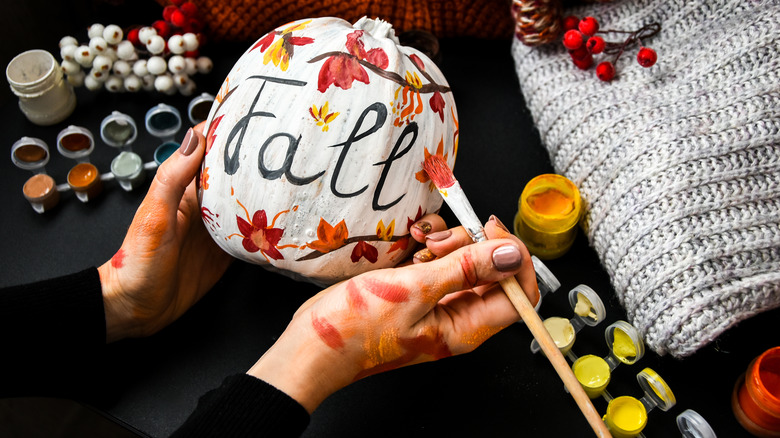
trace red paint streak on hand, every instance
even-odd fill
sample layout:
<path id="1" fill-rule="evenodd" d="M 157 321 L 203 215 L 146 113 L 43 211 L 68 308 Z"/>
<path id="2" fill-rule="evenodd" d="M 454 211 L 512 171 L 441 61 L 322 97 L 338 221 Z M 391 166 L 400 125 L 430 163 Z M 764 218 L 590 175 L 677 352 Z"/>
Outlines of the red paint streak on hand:
<path id="1" fill-rule="evenodd" d="M 461 267 L 464 275 L 464 286 L 469 288 L 473 287 L 477 285 L 478 279 L 475 266 L 471 256 L 468 251 L 463 253 L 463 256 L 460 260 Z"/>
<path id="2" fill-rule="evenodd" d="M 124 260 L 125 254 L 123 249 L 119 249 L 116 254 L 112 257 L 110 261 L 112 266 L 117 269 L 122 268 L 124 265 Z"/>
<path id="3" fill-rule="evenodd" d="M 365 289 L 376 296 L 393 303 L 399 303 L 407 301 L 410 293 L 408 289 L 401 285 L 396 285 L 372 279 L 366 279 L 361 282 Z"/>
<path id="4" fill-rule="evenodd" d="M 325 319 L 313 316 L 312 317 L 312 325 L 321 340 L 327 345 L 335 350 L 341 349 L 344 345 L 344 342 L 338 330 Z"/>
<path id="5" fill-rule="evenodd" d="M 365 311 L 368 306 L 359 289 L 355 283 L 351 278 L 347 283 L 346 287 L 347 289 L 347 301 L 350 309 L 360 312 Z"/>

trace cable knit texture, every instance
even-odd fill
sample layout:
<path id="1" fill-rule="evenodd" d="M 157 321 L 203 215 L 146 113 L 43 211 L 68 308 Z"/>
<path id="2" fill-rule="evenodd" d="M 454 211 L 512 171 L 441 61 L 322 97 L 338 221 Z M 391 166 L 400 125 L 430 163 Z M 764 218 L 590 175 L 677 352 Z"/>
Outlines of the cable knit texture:
<path id="1" fill-rule="evenodd" d="M 636 63 L 637 46 L 628 48 L 616 65 L 617 77 L 610 83 L 599 82 L 593 70 L 577 70 L 560 43 L 534 48 L 515 42 L 512 49 L 523 94 L 556 170 L 578 184 L 587 207 L 582 226 L 608 274 L 631 323 L 643 334 L 647 345 L 658 353 L 686 357 L 740 321 L 780 305 L 780 4 L 775 0 L 637 0 L 579 6 L 564 13 L 598 18 L 603 29 L 634 30 L 654 21 L 662 25 L 661 33 L 644 43 L 658 52 L 658 64 L 646 70 Z"/>

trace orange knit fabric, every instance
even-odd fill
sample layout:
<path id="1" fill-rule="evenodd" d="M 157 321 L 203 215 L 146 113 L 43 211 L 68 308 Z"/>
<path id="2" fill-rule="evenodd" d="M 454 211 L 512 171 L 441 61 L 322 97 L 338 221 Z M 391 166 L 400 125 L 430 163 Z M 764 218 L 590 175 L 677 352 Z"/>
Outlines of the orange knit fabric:
<path id="1" fill-rule="evenodd" d="M 514 25 L 510 12 L 511 1 L 504 0 L 345 0 L 189 0 L 197 5 L 207 33 L 213 40 L 230 41 L 251 41 L 284 24 L 298 19 L 334 16 L 353 22 L 364 16 L 382 19 L 392 24 L 397 34 L 409 30 L 425 30 L 439 37 L 469 36 L 485 38 L 507 38 L 511 36 Z M 162 5 L 170 4 L 167 0 L 156 0 Z"/>

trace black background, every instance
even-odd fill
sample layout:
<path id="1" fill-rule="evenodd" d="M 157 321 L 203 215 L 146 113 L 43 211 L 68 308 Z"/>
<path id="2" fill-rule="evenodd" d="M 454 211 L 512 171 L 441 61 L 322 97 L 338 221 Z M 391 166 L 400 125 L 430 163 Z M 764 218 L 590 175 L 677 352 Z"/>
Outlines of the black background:
<path id="1" fill-rule="evenodd" d="M 529 353 L 530 333 L 518 323 L 499 333 L 471 354 L 401 369 L 364 379 L 331 396 L 314 414 L 306 436 L 574 436 L 589 436 L 589 427 L 545 358 Z M 72 397 L 143 434 L 157 437 L 169 434 L 191 413 L 199 396 L 218 385 L 226 375 L 246 371 L 278 337 L 299 305 L 319 289 L 242 262 L 235 262 L 214 289 L 181 319 L 151 338 L 110 345 L 103 365 L 105 374 Z M 73 162 L 59 155 L 54 147 L 57 132 L 69 124 L 84 126 L 96 134 L 97 147 L 90 160 L 104 171 L 118 151 L 104 145 L 97 134 L 100 121 L 114 109 L 131 115 L 141 127 L 145 110 L 163 101 L 185 113 L 189 98 L 164 96 L 158 93 L 114 94 L 78 89 L 78 108 L 67 121 L 51 127 L 34 126 L 24 118 L 6 85 L 2 87 L 2 140 L 7 152 L 1 173 L 0 287 L 62 275 L 101 264 L 115 254 L 149 183 L 130 193 L 109 182 L 100 198 L 83 205 L 70 193 L 64 194 L 57 208 L 42 215 L 34 213 L 20 191 L 30 173 L 12 166 L 9 147 L 21 136 L 36 136 L 48 142 L 53 156 L 46 170 L 61 184 Z M 481 219 L 495 213 L 510 228 L 522 188 L 530 178 L 553 170 L 521 96 L 510 53 L 510 41 L 452 39 L 442 41 L 440 66 L 453 89 L 460 120 L 460 146 L 456 174 Z M 680 437 L 674 418 L 685 409 L 695 409 L 707 419 L 720 437 L 746 436 L 731 413 L 730 398 L 734 383 L 753 357 L 778 343 L 776 321 L 780 311 L 774 310 L 740 324 L 685 361 L 657 355 L 650 351 L 635 366 L 622 365 L 615 371 L 608 390 L 614 395 L 643 395 L 634 376 L 645 367 L 651 367 L 666 380 L 679 402 L 670 412 L 651 411 L 646 437 Z M 161 8 L 151 0 L 112 4 L 100 2 L 47 2 L 36 0 L 3 5 L 1 58 L 3 66 L 16 54 L 35 47 L 49 50 L 59 59 L 57 43 L 64 34 L 86 41 L 86 26 L 91 23 L 148 24 L 159 18 Z M 581 231 L 572 249 L 565 257 L 546 263 L 563 284 L 557 293 L 547 296 L 540 310 L 542 317 L 572 315 L 566 293 L 582 282 L 596 290 L 607 306 L 607 322 L 580 332 L 573 351 L 579 354 L 607 355 L 603 331 L 610 322 L 626 318 L 597 258 Z M 208 44 L 202 51 L 216 62 L 211 75 L 194 77 L 201 91 L 216 93 L 224 77 L 248 44 Z M 133 150 L 149 162 L 159 141 L 141 129 Z M 606 405 L 600 398 L 593 403 L 602 414 Z M 442 213 L 451 225 L 455 221 L 446 209 Z M 175 139 L 183 138 L 186 124 Z"/>

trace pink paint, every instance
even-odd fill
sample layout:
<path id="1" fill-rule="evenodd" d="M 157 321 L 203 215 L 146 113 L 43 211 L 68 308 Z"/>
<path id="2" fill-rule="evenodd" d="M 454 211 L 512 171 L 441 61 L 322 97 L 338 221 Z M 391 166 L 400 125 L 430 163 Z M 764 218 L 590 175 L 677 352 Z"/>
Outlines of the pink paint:
<path id="1" fill-rule="evenodd" d="M 410 293 L 408 289 L 400 285 L 391 284 L 371 279 L 364 279 L 361 283 L 369 292 L 387 301 L 397 303 L 403 302 L 407 301 Z"/>
<path id="2" fill-rule="evenodd" d="M 118 269 L 123 267 L 124 265 L 123 261 L 124 263 L 125 254 L 123 250 L 124 249 L 119 249 L 115 255 L 111 258 L 111 264 L 114 268 Z"/>
<path id="3" fill-rule="evenodd" d="M 312 316 L 312 325 L 318 335 L 323 342 L 330 347 L 336 350 L 344 347 L 344 342 L 338 330 L 325 319 Z"/>
<path id="4" fill-rule="evenodd" d="M 363 311 L 367 309 L 367 304 L 360 291 L 353 280 L 349 280 L 346 285 L 347 291 L 347 301 L 350 309 L 358 311 Z"/>

